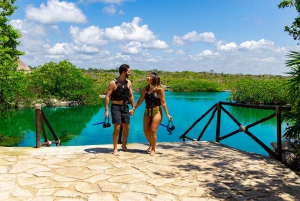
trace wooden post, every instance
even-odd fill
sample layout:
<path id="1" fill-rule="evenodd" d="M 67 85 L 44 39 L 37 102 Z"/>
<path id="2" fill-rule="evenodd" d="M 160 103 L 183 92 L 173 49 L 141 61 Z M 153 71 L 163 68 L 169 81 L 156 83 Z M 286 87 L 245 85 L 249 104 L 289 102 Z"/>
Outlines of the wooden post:
<path id="1" fill-rule="evenodd" d="M 216 106 L 217 110 L 218 110 L 217 117 L 216 133 L 216 142 L 220 142 L 220 128 L 221 124 L 220 126 L 221 122 L 221 102 L 218 102 Z"/>
<path id="2" fill-rule="evenodd" d="M 277 159 L 282 162 L 282 144 L 281 127 L 281 122 L 282 124 L 281 119 L 281 108 L 280 106 L 276 106 L 276 110 L 277 124 L 277 151 L 278 157 Z"/>
<path id="3" fill-rule="evenodd" d="M 35 105 L 36 117 L 36 148 L 40 148 L 41 147 L 40 140 L 40 128 L 42 119 L 41 116 L 41 104 L 37 104 Z"/>

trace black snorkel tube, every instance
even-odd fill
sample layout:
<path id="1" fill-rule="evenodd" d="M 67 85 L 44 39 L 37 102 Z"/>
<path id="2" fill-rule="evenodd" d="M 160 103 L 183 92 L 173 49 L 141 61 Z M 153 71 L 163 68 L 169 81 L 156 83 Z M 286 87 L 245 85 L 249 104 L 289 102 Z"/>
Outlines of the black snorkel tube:
<path id="1" fill-rule="evenodd" d="M 100 122 L 92 124 L 95 125 L 93 126 L 103 124 L 103 128 L 107 128 L 111 126 L 110 122 L 109 124 L 109 116 L 107 119 L 106 117 L 104 121 L 105 122 Z M 107 121 L 106 123 L 106 118 L 107 120 Z"/>
<path id="2" fill-rule="evenodd" d="M 170 120 L 169 120 L 167 125 L 161 124 L 159 125 L 166 127 L 169 134 L 170 135 L 171 135 L 173 130 L 175 129 L 175 126 L 174 126 L 172 121 Z M 171 127 L 170 125 L 171 122 Z"/>

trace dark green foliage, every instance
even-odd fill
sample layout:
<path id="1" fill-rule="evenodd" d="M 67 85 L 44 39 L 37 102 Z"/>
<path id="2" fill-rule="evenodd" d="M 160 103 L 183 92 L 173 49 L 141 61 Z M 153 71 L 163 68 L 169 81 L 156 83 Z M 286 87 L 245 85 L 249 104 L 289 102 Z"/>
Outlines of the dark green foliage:
<path id="1" fill-rule="evenodd" d="M 299 98 L 300 92 L 300 53 L 295 51 L 291 51 L 287 56 L 289 58 L 286 62 L 286 66 L 290 68 L 292 70 L 291 71 L 287 73 L 291 76 L 287 83 L 286 84 L 287 88 L 287 92 L 289 99 L 289 103 L 290 103 L 292 107 L 292 111 L 284 113 L 283 118 L 285 121 L 290 122 L 291 126 L 285 131 L 284 136 L 285 137 L 289 139 L 299 139 L 300 135 L 300 96 Z"/>
<path id="2" fill-rule="evenodd" d="M 0 3 L 0 65 L 0 114 L 4 116 L 8 109 L 13 108 L 16 104 L 16 100 L 21 93 L 24 82 L 24 78 L 23 74 L 16 71 L 17 67 L 17 57 L 24 53 L 17 50 L 18 40 L 22 35 L 10 25 L 8 24 L 9 20 L 8 17 L 12 15 L 17 8 L 16 6 L 13 6 L 15 0 L 7 0 L 3 1 L 1 0 Z"/>
<path id="3" fill-rule="evenodd" d="M 236 82 L 233 87 L 230 94 L 229 100 L 236 102 L 243 103 L 257 104 L 272 105 L 283 105 L 287 104 L 287 99 L 286 88 L 284 84 L 286 81 L 282 79 L 276 77 L 273 79 L 262 79 L 244 78 Z"/>
<path id="4" fill-rule="evenodd" d="M 299 40 L 300 38 L 300 16 L 298 15 L 294 20 L 291 26 L 285 26 L 285 27 L 284 31 L 288 32 L 288 34 L 292 36 L 294 40 Z M 300 9 L 300 0 L 282 0 L 278 6 L 279 8 L 294 7 L 299 15 Z"/>
<path id="5" fill-rule="evenodd" d="M 30 75 L 28 86 L 30 93 L 36 94 L 36 98 L 44 99 L 55 98 L 60 100 L 77 101 L 84 104 L 91 104 L 96 103 L 100 101 L 97 92 L 93 90 L 93 82 L 92 78 L 84 75 L 81 70 L 77 68 L 67 60 L 63 60 L 62 62 L 56 63 L 53 62 L 47 63 L 40 67 L 34 70 Z"/>

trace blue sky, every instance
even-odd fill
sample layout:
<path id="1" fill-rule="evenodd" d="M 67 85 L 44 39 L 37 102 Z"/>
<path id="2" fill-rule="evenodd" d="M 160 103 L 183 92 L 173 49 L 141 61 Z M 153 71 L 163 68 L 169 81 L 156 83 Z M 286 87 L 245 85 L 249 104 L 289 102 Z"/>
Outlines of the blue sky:
<path id="1" fill-rule="evenodd" d="M 79 0 L 75 1 L 47 0 L 19 0 L 14 4 L 19 7 L 10 19 L 10 23 L 22 33 L 19 49 L 26 54 L 20 58 L 29 66 L 38 66 L 50 61 L 57 62 L 67 59 L 79 68 L 94 68 L 111 69 L 126 63 L 130 65 L 131 69 L 148 70 L 157 69 L 167 71 L 183 71 L 208 72 L 212 70 L 218 73 L 228 73 L 285 75 L 290 69 L 285 66 L 286 55 L 290 50 L 300 51 L 296 41 L 284 31 L 284 26 L 291 25 L 297 14 L 294 8 L 279 9 L 277 6 L 280 0 L 211 0 L 207 1 L 201 0 Z"/>

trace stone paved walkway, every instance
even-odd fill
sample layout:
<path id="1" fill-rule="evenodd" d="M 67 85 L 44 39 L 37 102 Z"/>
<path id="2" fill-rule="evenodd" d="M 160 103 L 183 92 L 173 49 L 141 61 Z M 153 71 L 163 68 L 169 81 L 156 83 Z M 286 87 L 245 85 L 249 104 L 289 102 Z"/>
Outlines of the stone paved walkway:
<path id="1" fill-rule="evenodd" d="M 157 153 L 154 157 L 146 153 L 147 146 L 143 144 L 129 144 L 130 153 L 120 151 L 120 156 L 112 156 L 112 145 L 104 145 L 69 147 L 17 148 L 0 147 L 0 200 L 7 200 L 50 201 L 54 200 L 67 201 L 80 201 L 84 200 L 93 201 L 105 200 L 128 201 L 187 201 L 218 200 L 273 200 L 300 200 L 300 178 L 293 172 L 277 161 L 266 157 L 245 153 L 210 142 L 189 142 L 185 143 L 158 143 Z"/>

